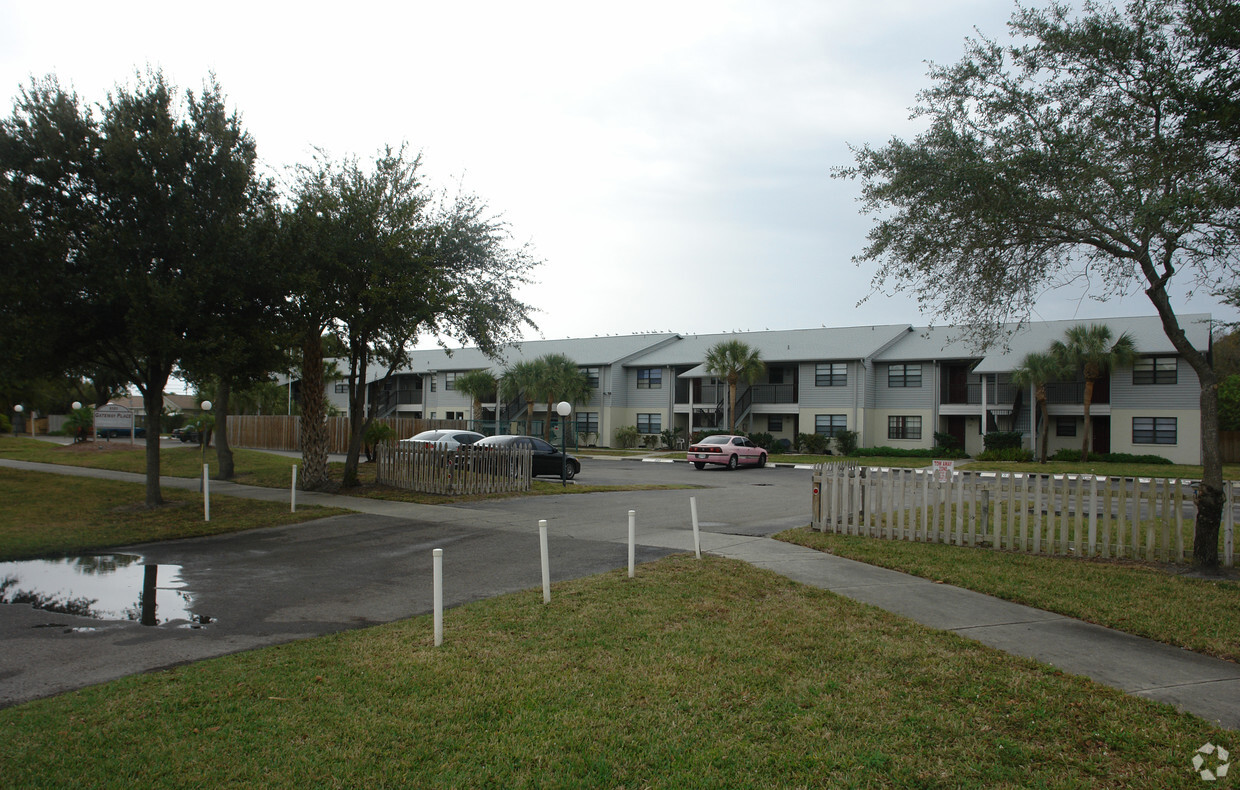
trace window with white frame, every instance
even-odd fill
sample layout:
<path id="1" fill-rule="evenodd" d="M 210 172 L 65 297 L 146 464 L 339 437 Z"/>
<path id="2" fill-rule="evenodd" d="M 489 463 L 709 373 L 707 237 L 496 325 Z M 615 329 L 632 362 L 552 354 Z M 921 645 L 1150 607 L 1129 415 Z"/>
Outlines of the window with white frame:
<path id="1" fill-rule="evenodd" d="M 1076 418 L 1071 416 L 1065 417 L 1061 416 L 1056 419 L 1056 436 L 1061 437 L 1075 437 L 1077 434 L 1077 422 Z"/>
<path id="2" fill-rule="evenodd" d="M 600 367 L 588 367 L 579 369 L 584 373 L 588 382 L 588 386 L 592 389 L 598 389 L 600 385 Z"/>
<path id="3" fill-rule="evenodd" d="M 839 432 L 847 429 L 847 424 L 846 415 L 840 414 L 820 414 L 815 416 L 815 433 L 833 438 Z"/>
<path id="4" fill-rule="evenodd" d="M 657 434 L 661 432 L 661 414 L 657 413 L 640 413 L 636 415 L 636 426 L 639 433 L 644 434 Z"/>
<path id="5" fill-rule="evenodd" d="M 1133 385 L 1176 384 L 1178 380 L 1177 357 L 1162 357 L 1152 356 L 1138 358 L 1133 366 Z"/>
<path id="6" fill-rule="evenodd" d="M 767 419 L 767 428 L 768 432 L 781 432 L 783 429 L 783 417 L 776 415 L 769 415 Z"/>
<path id="7" fill-rule="evenodd" d="M 894 439 L 917 440 L 921 439 L 922 421 L 920 416 L 902 416 L 890 415 L 888 419 L 888 439 Z"/>
<path id="8" fill-rule="evenodd" d="M 888 368 L 888 388 L 913 388 L 922 386 L 922 364 L 890 364 Z"/>
<path id="9" fill-rule="evenodd" d="M 660 389 L 662 385 L 662 368 L 637 368 L 637 389 Z"/>
<path id="10" fill-rule="evenodd" d="M 1177 418 L 1171 417 L 1133 417 L 1132 422 L 1132 444 L 1156 444 L 1173 445 L 1177 443 Z"/>
<path id="11" fill-rule="evenodd" d="M 334 385 L 334 390 L 336 394 L 348 394 L 348 382 L 336 382 Z"/>
<path id="12" fill-rule="evenodd" d="M 451 391 L 455 390 L 455 381 L 458 374 L 457 372 L 447 372 L 445 375 L 445 391 Z"/>
<path id="13" fill-rule="evenodd" d="M 815 365 L 815 386 L 821 387 L 842 386 L 847 386 L 847 363 L 839 362 L 835 363 L 819 363 Z"/>

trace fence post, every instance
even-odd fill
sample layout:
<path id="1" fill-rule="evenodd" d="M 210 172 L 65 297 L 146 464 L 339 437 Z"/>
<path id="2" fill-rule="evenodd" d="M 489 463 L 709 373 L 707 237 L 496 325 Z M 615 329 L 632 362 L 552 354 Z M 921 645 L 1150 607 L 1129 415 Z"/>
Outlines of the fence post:
<path id="1" fill-rule="evenodd" d="M 290 497 L 290 502 L 291 512 L 296 513 L 296 496 L 297 474 L 297 466 L 295 463 L 292 467 L 292 477 Z"/>
<path id="2" fill-rule="evenodd" d="M 209 523 L 210 519 L 209 482 L 209 464 L 204 464 L 203 469 L 202 488 L 204 496 L 204 521 Z"/>
<path id="3" fill-rule="evenodd" d="M 965 477 L 963 472 L 961 472 L 959 482 L 953 481 L 956 486 L 955 492 L 956 520 L 955 518 L 956 528 L 955 546 L 963 546 L 964 510 L 964 499 Z"/>
<path id="4" fill-rule="evenodd" d="M 1175 519 L 1175 562 L 1180 563 L 1184 562 L 1183 519 L 1183 479 L 1177 478 L 1175 485 L 1174 505 Z"/>
<path id="5" fill-rule="evenodd" d="M 540 519 L 538 523 L 540 543 L 540 553 L 542 577 L 543 595 L 544 604 L 549 603 L 551 599 L 550 586 L 549 557 L 548 542 L 548 527 L 546 519 Z"/>
<path id="6" fill-rule="evenodd" d="M 1146 557 L 1147 561 L 1154 561 L 1156 546 L 1155 523 L 1157 500 L 1157 489 L 1156 480 L 1152 478 L 1149 481 L 1149 501 L 1150 519 L 1147 523 L 1146 532 Z"/>
<path id="7" fill-rule="evenodd" d="M 697 509 L 696 497 L 690 497 L 690 503 L 694 543 L 695 555 L 696 559 L 701 560 L 699 523 Z"/>
<path id="8" fill-rule="evenodd" d="M 1041 491 L 1042 487 L 1042 475 L 1035 473 L 1033 481 L 1033 508 L 1031 514 L 1032 551 L 1035 555 L 1041 553 L 1041 540 L 1043 528 L 1042 521 Z"/>
<path id="9" fill-rule="evenodd" d="M 1089 516 L 1088 521 L 1088 556 L 1094 557 L 1097 553 L 1097 478 L 1091 474 L 1090 480 Z"/>
<path id="10" fill-rule="evenodd" d="M 636 514 L 634 510 L 628 510 L 628 577 L 633 578 L 635 574 L 635 518 Z"/>
<path id="11" fill-rule="evenodd" d="M 433 550 L 433 619 L 434 643 L 436 647 L 441 646 L 443 634 L 443 596 L 442 573 L 442 561 L 443 551 L 440 547 Z"/>

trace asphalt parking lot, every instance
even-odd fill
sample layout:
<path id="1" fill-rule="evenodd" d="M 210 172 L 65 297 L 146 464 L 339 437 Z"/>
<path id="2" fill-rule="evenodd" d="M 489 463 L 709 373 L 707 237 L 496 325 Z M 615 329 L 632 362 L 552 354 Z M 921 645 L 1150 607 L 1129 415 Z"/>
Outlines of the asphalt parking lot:
<path id="1" fill-rule="evenodd" d="M 184 600 L 191 615 L 148 627 L 135 620 L 105 620 L 49 612 L 24 605 L 0 605 L 0 705 L 9 705 L 129 675 L 269 645 L 397 620 L 429 612 L 432 605 L 432 549 L 444 548 L 444 594 L 447 607 L 540 585 L 537 521 L 548 520 L 553 582 L 626 567 L 628 510 L 637 512 L 637 562 L 651 561 L 672 552 L 662 545 L 642 545 L 642 534 L 691 529 L 689 497 L 695 497 L 702 531 L 733 535 L 766 535 L 808 522 L 810 471 L 784 468 L 697 470 L 686 464 L 584 458 L 580 484 L 685 484 L 701 488 L 516 498 L 450 506 L 420 506 L 359 500 L 354 504 L 373 510 L 304 524 L 229 535 L 126 547 L 114 551 L 160 567 L 161 592 Z M 315 495 L 306 494 L 298 502 L 313 502 Z M 218 494 L 229 493 L 222 484 L 213 488 Z M 135 605 L 142 589 L 131 590 Z"/>

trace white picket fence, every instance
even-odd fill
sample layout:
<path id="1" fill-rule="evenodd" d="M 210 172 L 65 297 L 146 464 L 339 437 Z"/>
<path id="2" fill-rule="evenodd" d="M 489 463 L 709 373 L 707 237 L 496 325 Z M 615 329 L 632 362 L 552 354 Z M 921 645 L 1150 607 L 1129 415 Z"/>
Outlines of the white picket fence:
<path id="1" fill-rule="evenodd" d="M 993 473 L 972 473 L 956 470 L 940 482 L 932 469 L 861 467 L 845 464 L 816 464 L 813 475 L 812 525 L 815 530 L 888 539 L 981 546 L 1040 554 L 1130 559 L 1182 563 L 1191 552 L 1194 483 L 1177 479 Z M 1220 559 L 1225 567 L 1234 567 L 1235 489 L 1228 481 L 1220 542 Z"/>
<path id="2" fill-rule="evenodd" d="M 533 456 L 532 450 L 505 447 L 462 445 L 453 451 L 423 446 L 410 447 L 394 443 L 383 443 L 376 448 L 376 481 L 381 484 L 426 493 L 449 495 L 486 494 L 527 491 L 531 488 Z"/>

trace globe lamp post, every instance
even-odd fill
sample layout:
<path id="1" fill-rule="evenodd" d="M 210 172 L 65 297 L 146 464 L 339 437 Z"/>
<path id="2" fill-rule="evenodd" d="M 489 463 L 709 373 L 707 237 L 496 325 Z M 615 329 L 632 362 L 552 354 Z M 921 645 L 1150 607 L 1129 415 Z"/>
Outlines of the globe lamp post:
<path id="1" fill-rule="evenodd" d="M 561 401 L 556 406 L 556 411 L 561 417 L 562 470 L 562 487 L 566 487 L 566 481 L 567 477 L 566 473 L 567 461 L 566 449 L 567 417 L 571 414 L 572 406 L 568 401 Z"/>

